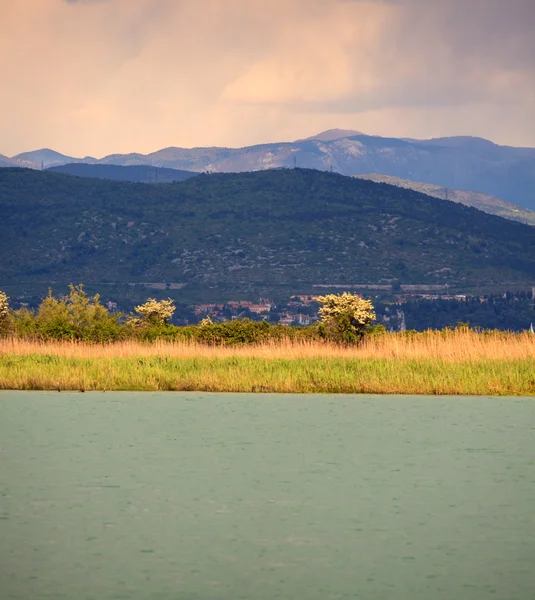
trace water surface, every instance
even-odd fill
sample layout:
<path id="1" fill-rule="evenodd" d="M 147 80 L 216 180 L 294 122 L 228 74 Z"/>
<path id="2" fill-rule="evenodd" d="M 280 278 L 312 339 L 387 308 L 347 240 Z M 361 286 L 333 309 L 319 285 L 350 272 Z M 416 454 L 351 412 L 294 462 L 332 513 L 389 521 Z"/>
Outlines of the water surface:
<path id="1" fill-rule="evenodd" d="M 0 392 L 0 597 L 4 600 L 39 600 L 44 599 L 93 600 L 331 600 L 359 598 L 366 600 L 534 600 L 535 580 L 535 403 L 534 399 L 196 394 Z"/>

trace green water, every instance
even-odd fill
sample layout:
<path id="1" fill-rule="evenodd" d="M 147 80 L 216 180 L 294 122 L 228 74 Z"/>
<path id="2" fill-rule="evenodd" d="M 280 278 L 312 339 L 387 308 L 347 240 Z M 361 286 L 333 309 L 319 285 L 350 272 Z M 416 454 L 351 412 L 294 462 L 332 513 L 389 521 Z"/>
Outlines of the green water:
<path id="1" fill-rule="evenodd" d="M 358 598 L 366 600 L 533 600 L 535 596 L 535 403 L 534 399 L 235 395 L 228 394 L 68 393 L 0 392 L 0 599 L 34 600 L 61 598 L 69 600 L 147 599 L 168 600 L 330 600 Z"/>

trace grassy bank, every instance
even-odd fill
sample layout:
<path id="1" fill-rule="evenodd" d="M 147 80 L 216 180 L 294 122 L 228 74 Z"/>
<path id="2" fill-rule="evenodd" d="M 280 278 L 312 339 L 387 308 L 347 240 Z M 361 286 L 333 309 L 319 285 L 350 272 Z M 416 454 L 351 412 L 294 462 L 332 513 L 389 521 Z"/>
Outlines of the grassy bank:
<path id="1" fill-rule="evenodd" d="M 45 343 L 13 339 L 0 341 L 0 389 L 79 390 L 182 390 L 248 392 L 435 394 L 514 395 L 535 395 L 535 336 L 528 334 L 491 333 L 482 335 L 471 331 L 448 331 L 413 335 L 389 334 L 370 339 L 356 347 L 342 347 L 324 343 L 283 341 L 276 343 L 237 347 L 218 347 L 187 343 L 163 343 L 143 344 L 133 341 L 104 345 L 65 342 Z"/>
<path id="2" fill-rule="evenodd" d="M 483 360 L 473 363 L 455 363 L 431 360 L 409 360 L 316 358 L 306 359 L 216 358 L 180 359 L 167 357 L 137 358 L 69 358 L 46 355 L 23 355 L 0 357 L 0 389 L 65 390 L 160 390 L 177 391 L 182 390 L 244 392 L 344 393 L 519 395 L 535 394 L 534 362 L 529 359 L 503 362 Z"/>

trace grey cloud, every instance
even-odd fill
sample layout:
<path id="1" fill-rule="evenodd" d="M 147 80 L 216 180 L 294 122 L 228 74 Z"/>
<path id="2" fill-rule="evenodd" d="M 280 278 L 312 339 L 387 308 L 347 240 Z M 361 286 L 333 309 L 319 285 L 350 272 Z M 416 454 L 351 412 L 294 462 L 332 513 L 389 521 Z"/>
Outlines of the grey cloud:
<path id="1" fill-rule="evenodd" d="M 93 4 L 100 3 L 111 2 L 114 0 L 63 0 L 68 4 Z"/>
<path id="2" fill-rule="evenodd" d="M 395 20 L 388 25 L 381 41 L 381 52 L 374 67 L 380 71 L 381 83 L 373 93 L 356 93 L 351 97 L 342 98 L 330 107 L 331 110 L 349 111 L 394 106 L 450 106 L 490 102 L 503 105 L 533 101 L 535 91 L 535 2 L 531 0 L 454 0 L 430 2 L 411 0 L 385 0 L 390 3 L 397 4 Z M 343 0 L 347 2 L 359 2 L 362 0 Z"/>
<path id="3" fill-rule="evenodd" d="M 240 144 L 304 137 L 322 128 L 343 127 L 391 135 L 446 135 L 450 132 L 494 136 L 508 143 L 535 143 L 535 0 L 269 0 L 38 0 L 10 3 L 0 22 L 0 53 L 11 58 L 4 67 L 5 93 L 0 96 L 0 137 L 5 145 L 0 152 L 13 154 L 29 147 L 59 145 L 66 153 L 103 154 L 116 151 L 149 151 L 165 145 Z M 28 60 L 28 56 L 40 56 L 40 61 Z"/>

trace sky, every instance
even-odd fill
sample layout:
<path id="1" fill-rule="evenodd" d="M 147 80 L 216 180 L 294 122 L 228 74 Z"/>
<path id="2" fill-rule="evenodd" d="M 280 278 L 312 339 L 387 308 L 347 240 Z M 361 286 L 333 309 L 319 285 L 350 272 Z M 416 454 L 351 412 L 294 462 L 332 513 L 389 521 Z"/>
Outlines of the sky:
<path id="1" fill-rule="evenodd" d="M 0 54 L 3 63 L 0 84 L 0 153 L 8 156 L 45 147 L 73 156 L 103 156 L 110 153 L 149 152 L 168 146 L 240 146 L 303 138 L 330 128 L 356 129 L 370 135 L 423 138 L 453 135 L 477 135 L 505 145 L 535 146 L 535 0 L 0 0 Z"/>

